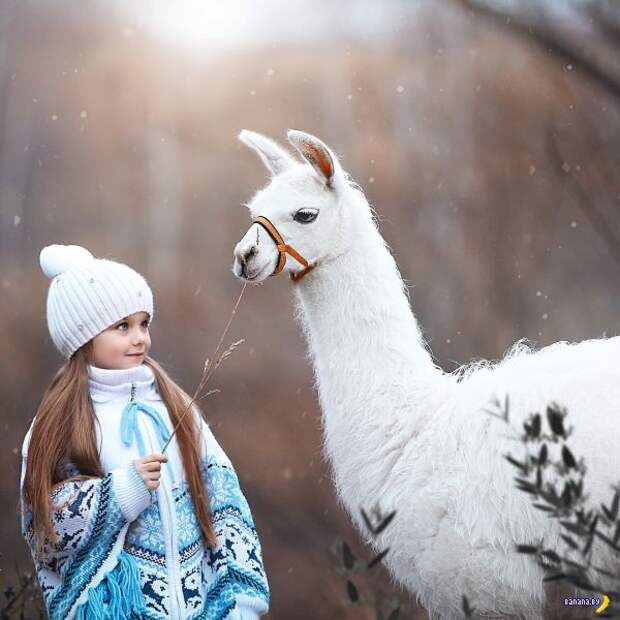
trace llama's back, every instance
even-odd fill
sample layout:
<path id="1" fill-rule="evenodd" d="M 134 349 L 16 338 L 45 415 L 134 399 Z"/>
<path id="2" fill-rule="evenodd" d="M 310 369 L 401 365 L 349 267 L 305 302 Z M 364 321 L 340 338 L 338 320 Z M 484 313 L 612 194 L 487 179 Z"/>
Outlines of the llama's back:
<path id="1" fill-rule="evenodd" d="M 459 555 L 469 558 L 464 580 L 458 571 L 452 573 L 455 585 L 465 593 L 469 583 L 473 599 L 478 597 L 478 603 L 511 607 L 510 601 L 517 589 L 523 588 L 524 609 L 528 608 L 527 597 L 532 596 L 532 609 L 542 593 L 540 579 L 542 575 L 530 558 L 516 554 L 515 543 L 536 544 L 543 535 L 546 546 L 564 551 L 558 522 L 532 506 L 531 497 L 515 488 L 514 478 L 519 472 L 502 457 L 508 453 L 519 459 L 523 457 L 524 447 L 520 440 L 524 421 L 534 412 L 542 413 L 544 432 L 549 433 L 545 413 L 547 406 L 554 402 L 568 410 L 565 426 L 574 429 L 567 442 L 574 455 L 584 459 L 587 469 L 584 483 L 590 506 L 597 509 L 602 501 L 608 504 L 612 494 L 610 486 L 620 480 L 620 363 L 620 337 L 572 344 L 559 343 L 533 353 L 521 346 L 498 364 L 479 365 L 470 372 L 465 372 L 449 400 L 434 419 L 427 438 L 438 475 L 432 496 L 445 495 L 456 517 L 437 528 L 427 570 L 435 568 L 438 558 L 445 554 L 453 563 Z M 509 406 L 509 425 L 490 414 L 502 412 L 493 404 L 494 398 L 503 404 L 507 395 Z M 476 584 L 486 583 L 491 593 L 488 600 Z M 551 455 L 559 456 L 558 446 L 549 445 Z M 554 475 L 548 468 L 546 475 Z"/>
<path id="2" fill-rule="evenodd" d="M 510 427 L 521 436 L 524 423 L 532 413 L 542 413 L 543 429 L 549 431 L 545 414 L 548 406 L 554 403 L 567 410 L 566 427 L 574 429 L 567 442 L 576 457 L 584 457 L 588 469 L 587 482 L 594 499 L 603 501 L 610 497 L 609 485 L 620 481 L 620 355 L 620 336 L 573 343 L 560 342 L 534 352 L 522 346 L 517 348 L 498 364 L 480 368 L 464 378 L 458 389 L 468 405 L 464 415 L 469 416 L 484 409 L 499 412 L 493 404 L 494 398 L 503 404 L 508 396 L 508 414 Z M 513 445 L 515 450 L 521 446 Z"/>

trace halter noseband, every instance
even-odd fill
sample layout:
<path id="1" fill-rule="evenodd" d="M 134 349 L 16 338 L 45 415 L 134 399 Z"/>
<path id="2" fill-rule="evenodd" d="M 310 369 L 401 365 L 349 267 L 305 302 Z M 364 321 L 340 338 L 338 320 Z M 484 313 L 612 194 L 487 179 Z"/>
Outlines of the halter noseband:
<path id="1" fill-rule="evenodd" d="M 277 276 L 282 270 L 286 262 L 286 254 L 290 255 L 299 263 L 304 266 L 303 270 L 297 273 L 291 273 L 290 277 L 293 282 L 297 282 L 307 274 L 314 269 L 316 265 L 312 265 L 300 254 L 292 247 L 286 244 L 274 225 L 264 216 L 258 216 L 253 222 L 263 227 L 274 241 L 279 253 L 278 261 L 276 267 L 271 276 Z"/>

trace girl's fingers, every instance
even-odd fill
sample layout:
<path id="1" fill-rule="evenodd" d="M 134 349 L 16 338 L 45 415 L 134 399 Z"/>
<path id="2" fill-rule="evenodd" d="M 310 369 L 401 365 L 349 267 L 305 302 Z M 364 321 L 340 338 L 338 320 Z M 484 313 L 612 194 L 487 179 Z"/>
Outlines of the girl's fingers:
<path id="1" fill-rule="evenodd" d="M 157 489 L 160 483 L 162 463 L 166 463 L 168 459 L 166 455 L 159 453 L 153 453 L 140 459 L 135 462 L 135 466 L 146 485 L 149 490 L 153 491 Z"/>
<path id="2" fill-rule="evenodd" d="M 168 461 L 168 457 L 165 455 L 161 453 L 154 453 L 146 456 L 144 459 L 145 462 L 162 462 L 164 463 Z"/>

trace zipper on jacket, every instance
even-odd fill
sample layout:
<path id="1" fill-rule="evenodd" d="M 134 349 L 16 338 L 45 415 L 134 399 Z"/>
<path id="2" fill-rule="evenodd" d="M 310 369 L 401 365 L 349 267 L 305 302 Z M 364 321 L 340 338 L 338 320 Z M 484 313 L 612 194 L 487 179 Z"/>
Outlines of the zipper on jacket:
<path id="1" fill-rule="evenodd" d="M 172 487 L 168 488 L 168 481 L 162 471 L 158 493 L 164 500 L 160 503 L 160 510 L 165 508 L 166 519 L 168 526 L 168 541 L 170 545 L 170 565 L 168 568 L 170 604 L 174 605 L 173 601 L 176 602 L 176 612 L 171 609 L 171 618 L 177 618 L 181 619 L 186 617 L 186 610 L 184 598 L 180 589 L 181 585 L 180 564 L 180 559 L 178 551 L 178 541 L 176 537 L 174 529 L 176 524 L 175 515 L 174 496 L 172 492 Z M 151 449 L 155 450 L 153 443 L 153 438 L 151 428 L 147 426 L 147 434 L 151 445 Z M 135 397 L 135 384 L 131 385 L 131 400 L 133 401 Z"/>
<path id="2" fill-rule="evenodd" d="M 175 523 L 175 515 L 174 496 L 172 492 L 172 486 L 168 492 L 168 486 L 162 471 L 159 489 L 164 500 L 168 525 L 168 539 L 170 544 L 171 562 L 168 573 L 169 578 L 172 575 L 169 585 L 170 602 L 176 600 L 177 613 L 171 614 L 173 618 L 179 617 L 180 619 L 184 618 L 186 614 L 186 610 L 184 598 L 182 594 L 179 590 L 181 578 L 180 571 L 180 559 L 178 551 L 178 541 L 176 537 L 174 529 Z M 132 382 L 130 401 L 134 402 L 136 393 L 136 385 Z M 147 431 L 152 450 L 156 448 L 153 447 L 153 439 L 150 426 Z"/>
<path id="3" fill-rule="evenodd" d="M 174 592 L 177 603 L 177 607 L 181 618 L 185 617 L 185 604 L 184 599 L 179 592 L 179 587 L 181 578 L 180 571 L 180 558 L 178 552 L 178 541 L 175 535 L 174 529 L 175 523 L 175 517 L 174 498 L 171 487 L 170 492 L 167 491 L 167 484 L 162 480 L 161 486 L 166 505 L 168 517 L 171 548 L 172 563 L 171 570 L 172 568 L 173 578 L 170 587 Z"/>

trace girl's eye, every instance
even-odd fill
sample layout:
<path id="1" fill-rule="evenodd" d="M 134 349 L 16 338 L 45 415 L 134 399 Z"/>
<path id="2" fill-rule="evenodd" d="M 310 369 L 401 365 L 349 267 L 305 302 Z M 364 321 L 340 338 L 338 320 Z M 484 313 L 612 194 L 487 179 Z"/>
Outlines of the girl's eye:
<path id="1" fill-rule="evenodd" d="M 126 321 L 119 323 L 116 327 L 118 328 L 116 329 L 120 329 L 123 331 L 128 327 L 128 323 Z"/>
<path id="2" fill-rule="evenodd" d="M 305 224 L 313 222 L 317 218 L 319 211 L 318 209 L 304 208 L 306 209 L 301 209 L 296 212 L 293 219 L 297 222 Z"/>
<path id="3" fill-rule="evenodd" d="M 142 325 L 144 328 L 148 328 L 149 326 L 149 322 L 148 320 L 144 320 L 142 323 Z"/>

